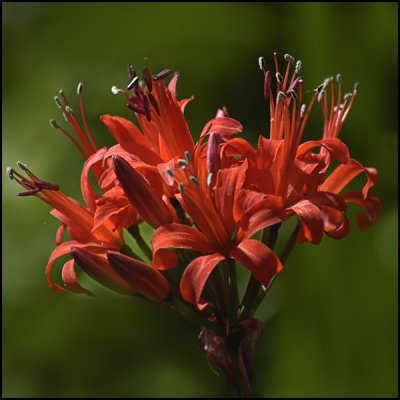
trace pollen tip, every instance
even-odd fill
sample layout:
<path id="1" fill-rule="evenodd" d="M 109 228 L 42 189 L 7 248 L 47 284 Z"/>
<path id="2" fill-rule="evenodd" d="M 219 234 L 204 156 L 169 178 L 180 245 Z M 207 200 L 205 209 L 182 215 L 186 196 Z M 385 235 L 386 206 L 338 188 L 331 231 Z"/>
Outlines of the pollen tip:
<path id="1" fill-rule="evenodd" d="M 27 164 L 24 163 L 20 161 L 16 161 L 18 162 L 16 163 L 18 167 L 24 171 L 28 171 L 28 169 Z"/>
<path id="2" fill-rule="evenodd" d="M 59 97 L 58 96 L 54 96 L 54 101 L 56 105 L 59 109 L 63 109 L 63 105 Z"/>
<path id="3" fill-rule="evenodd" d="M 66 106 L 65 109 L 66 112 L 72 114 L 73 113 L 73 109 L 69 106 Z"/>
<path id="4" fill-rule="evenodd" d="M 265 70 L 265 58 L 261 56 L 258 58 L 258 62 L 260 70 L 263 70 L 261 71 Z"/>
<path id="5" fill-rule="evenodd" d="M 281 84 L 283 83 L 283 79 L 282 75 L 278 72 L 275 74 L 277 82 L 280 84 Z"/>
<path id="6" fill-rule="evenodd" d="M 139 80 L 138 76 L 134 76 L 130 82 L 127 87 L 127 90 L 131 90 L 132 89 L 138 84 L 138 80 Z"/>
<path id="7" fill-rule="evenodd" d="M 277 103 L 279 103 L 283 101 L 283 100 L 287 98 L 286 94 L 284 92 L 280 91 L 279 90 L 277 97 Z"/>
<path id="8" fill-rule="evenodd" d="M 77 90 L 77 94 L 78 96 L 81 95 L 83 88 L 83 84 L 81 81 L 79 84 L 78 82 Z"/>
<path id="9" fill-rule="evenodd" d="M 295 61 L 294 57 L 287 53 L 283 55 L 285 56 L 284 57 L 285 61 L 286 61 L 292 64 L 293 65 L 295 65 Z"/>
<path id="10" fill-rule="evenodd" d="M 50 119 L 49 122 L 51 127 L 55 129 L 58 129 L 58 125 L 55 119 Z"/>
<path id="11" fill-rule="evenodd" d="M 188 167 L 188 163 L 184 160 L 183 159 L 179 159 L 177 162 L 177 164 L 181 167 L 183 168 L 181 169 L 186 169 Z"/>
<path id="12" fill-rule="evenodd" d="M 168 168 L 167 167 L 166 172 L 167 174 L 172 177 L 174 176 L 174 171 L 172 169 Z"/>
<path id="13" fill-rule="evenodd" d="M 343 98 L 345 101 L 352 97 L 353 95 L 353 93 L 349 92 L 350 93 L 346 93 L 343 97 Z"/>
<path id="14" fill-rule="evenodd" d="M 187 149 L 184 153 L 185 160 L 186 160 L 189 165 L 191 162 L 191 155 L 189 151 Z"/>
<path id="15" fill-rule="evenodd" d="M 118 90 L 117 85 L 116 87 L 115 85 L 111 87 L 111 90 L 112 94 L 117 95 L 119 92 L 119 88 Z"/>
<path id="16" fill-rule="evenodd" d="M 300 60 L 298 60 L 295 65 L 295 71 L 298 75 L 300 73 L 302 66 L 302 61 Z"/>
<path id="17" fill-rule="evenodd" d="M 318 94 L 317 101 L 320 102 L 322 101 L 320 100 L 322 100 L 325 93 L 325 91 L 323 88 Z"/>
<path id="18" fill-rule="evenodd" d="M 359 82 L 355 82 L 354 87 L 354 93 L 357 94 L 358 92 Z"/>
<path id="19" fill-rule="evenodd" d="M 184 192 L 184 185 L 181 181 L 178 185 L 178 189 L 181 194 Z"/>
<path id="20" fill-rule="evenodd" d="M 189 178 L 190 180 L 196 187 L 199 186 L 199 182 L 198 178 L 194 176 L 190 176 Z"/>
<path id="21" fill-rule="evenodd" d="M 212 181 L 213 177 L 213 173 L 209 173 L 207 177 L 207 186 L 211 186 Z"/>
<path id="22" fill-rule="evenodd" d="M 300 115 L 302 119 L 304 117 L 307 106 L 308 105 L 304 104 L 301 106 Z"/>
<path id="23" fill-rule="evenodd" d="M 14 170 L 10 167 L 7 167 L 6 170 L 8 176 L 10 180 L 14 180 L 13 171 Z"/>
<path id="24" fill-rule="evenodd" d="M 343 84 L 343 80 L 341 74 L 338 73 L 336 76 L 336 80 L 340 86 L 341 85 Z"/>

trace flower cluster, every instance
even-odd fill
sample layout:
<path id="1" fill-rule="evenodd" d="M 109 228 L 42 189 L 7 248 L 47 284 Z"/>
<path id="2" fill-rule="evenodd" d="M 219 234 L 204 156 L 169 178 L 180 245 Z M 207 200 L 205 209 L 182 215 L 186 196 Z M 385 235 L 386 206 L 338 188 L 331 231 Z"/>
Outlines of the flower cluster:
<path id="1" fill-rule="evenodd" d="M 191 99 L 178 100 L 176 88 L 178 75 L 174 75 L 167 86 L 164 81 L 173 73 L 169 68 L 154 75 L 147 64 L 140 79 L 132 66 L 128 67 L 129 83 L 125 90 L 114 86 L 111 92 L 123 95 L 136 118 L 137 124 L 118 116 L 104 115 L 100 118 L 116 141 L 115 147 L 99 149 L 91 133 L 85 116 L 82 98 L 82 84 L 77 85 L 81 123 L 63 92 L 54 99 L 72 129 L 73 135 L 54 120 L 49 121 L 52 127 L 64 133 L 74 144 L 85 159 L 80 182 L 85 206 L 62 193 L 57 185 L 41 180 L 23 163 L 17 162 L 22 172 L 9 168 L 8 175 L 26 189 L 20 196 L 36 196 L 53 207 L 51 214 L 62 222 L 56 236 L 57 245 L 45 269 L 49 287 L 60 292 L 92 293 L 79 284 L 75 269 L 76 265 L 97 282 L 119 293 L 140 295 L 150 300 L 164 303 L 185 317 L 199 323 L 203 328 L 199 341 L 210 359 L 222 369 L 235 385 L 236 380 L 226 339 L 236 330 L 242 332 L 239 342 L 239 368 L 245 387 L 237 389 L 249 393 L 254 359 L 254 344 L 263 327 L 253 317 L 273 278 L 280 272 L 290 250 L 296 242 L 320 243 L 324 234 L 337 239 L 345 237 L 349 231 L 347 203 L 356 203 L 364 208 L 357 221 L 361 229 L 376 221 L 382 212 L 379 200 L 368 192 L 377 180 L 377 170 L 365 167 L 351 157 L 348 148 L 338 137 L 357 96 L 357 84 L 351 93 L 343 94 L 342 76 L 327 78 L 313 93 L 308 105 L 304 103 L 301 63 L 285 53 L 286 68 L 280 69 L 278 58 L 274 53 L 275 74 L 268 70 L 262 57 L 258 60 L 264 83 L 264 96 L 269 104 L 269 137 L 260 136 L 256 147 L 237 135 L 243 131 L 242 125 L 223 108 L 204 127 L 197 142 L 193 140 L 183 111 Z M 302 141 L 307 122 L 315 103 L 321 103 L 324 119 L 322 139 Z M 283 253 L 279 256 L 273 251 L 281 223 L 297 217 L 298 223 Z M 251 273 L 244 299 L 239 299 L 236 275 L 237 261 Z M 68 254 L 72 255 L 62 268 L 62 285 L 54 281 L 51 273 L 54 261 Z M 141 258 L 124 243 L 123 230 L 130 232 L 146 256 Z M 361 191 L 344 192 L 345 187 L 362 172 L 367 180 Z M 150 246 L 140 234 L 141 223 L 146 223 L 155 229 Z M 97 187 L 92 186 L 91 173 L 96 177 Z"/>

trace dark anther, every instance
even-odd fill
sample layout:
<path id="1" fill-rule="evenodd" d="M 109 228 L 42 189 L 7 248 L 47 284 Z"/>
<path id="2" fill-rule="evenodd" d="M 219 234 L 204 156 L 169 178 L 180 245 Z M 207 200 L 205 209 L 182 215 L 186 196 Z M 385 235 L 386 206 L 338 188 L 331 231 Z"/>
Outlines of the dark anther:
<path id="1" fill-rule="evenodd" d="M 276 74 L 276 79 L 279 84 L 282 84 L 283 83 L 283 79 L 282 75 L 278 72 Z"/>
<path id="2" fill-rule="evenodd" d="M 152 78 L 150 73 L 148 69 L 149 68 L 144 68 L 143 71 L 143 78 L 150 93 L 152 90 Z"/>
<path id="3" fill-rule="evenodd" d="M 297 93 L 293 90 L 289 90 L 291 91 L 288 91 L 288 94 L 292 96 L 295 100 L 299 100 L 298 99 Z"/>
<path id="4" fill-rule="evenodd" d="M 165 69 L 155 75 L 153 77 L 155 81 L 161 80 L 165 78 L 170 75 L 173 71 L 170 69 Z"/>
<path id="5" fill-rule="evenodd" d="M 59 186 L 56 184 L 51 183 L 49 182 L 38 180 L 36 180 L 35 183 L 38 187 L 39 188 L 43 190 L 55 190 L 55 191 L 59 190 Z"/>
<path id="6" fill-rule="evenodd" d="M 150 106 L 149 103 L 148 98 L 144 95 L 143 98 L 143 104 L 146 117 L 149 123 L 151 120 Z"/>
<path id="7" fill-rule="evenodd" d="M 155 97 L 150 93 L 148 93 L 148 98 L 150 102 L 156 111 L 159 116 L 160 114 L 160 113 L 158 105 Z"/>
<path id="8" fill-rule="evenodd" d="M 127 105 L 129 109 L 130 109 L 136 113 L 145 115 L 146 114 L 145 110 L 141 108 L 136 106 L 130 102 Z"/>
<path id="9" fill-rule="evenodd" d="M 319 93 L 324 89 L 324 83 L 322 83 L 322 84 L 318 86 L 315 90 L 318 94 Z"/>
<path id="10" fill-rule="evenodd" d="M 33 195 L 41 191 L 41 189 L 39 188 L 34 188 L 34 189 L 24 192 L 19 193 L 18 196 L 24 197 L 27 196 Z"/>
<path id="11" fill-rule="evenodd" d="M 136 76 L 134 77 L 133 77 L 129 84 L 128 83 L 127 90 L 130 90 L 135 87 L 138 83 L 139 78 Z"/>

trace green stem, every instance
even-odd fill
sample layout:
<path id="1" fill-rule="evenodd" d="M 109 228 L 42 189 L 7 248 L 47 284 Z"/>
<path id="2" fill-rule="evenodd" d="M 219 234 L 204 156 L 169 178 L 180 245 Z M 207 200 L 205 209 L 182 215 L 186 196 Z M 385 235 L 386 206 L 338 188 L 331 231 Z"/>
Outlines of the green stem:
<path id="1" fill-rule="evenodd" d="M 143 252 L 150 262 L 152 259 L 152 251 L 148 244 L 145 241 L 141 235 L 138 225 L 134 225 L 128 228 L 129 233 L 133 236 L 139 247 Z"/>
<path id="2" fill-rule="evenodd" d="M 229 278 L 230 299 L 231 301 L 231 317 L 232 321 L 236 321 L 237 317 L 238 310 L 239 304 L 239 298 L 237 282 L 236 264 L 234 260 L 228 258 L 225 262 L 226 268 L 228 272 Z"/>
<path id="3" fill-rule="evenodd" d="M 229 297 L 228 288 L 226 284 L 224 273 L 223 268 L 222 270 L 223 265 L 220 265 L 215 268 L 215 279 L 220 301 L 222 315 L 226 318 L 228 318 L 229 314 Z"/>

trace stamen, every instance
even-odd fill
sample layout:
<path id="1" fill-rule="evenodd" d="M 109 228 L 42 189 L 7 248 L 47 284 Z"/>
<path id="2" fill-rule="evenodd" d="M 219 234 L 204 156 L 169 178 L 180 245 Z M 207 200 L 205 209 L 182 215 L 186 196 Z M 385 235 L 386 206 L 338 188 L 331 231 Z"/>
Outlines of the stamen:
<path id="1" fill-rule="evenodd" d="M 283 83 L 283 79 L 282 75 L 278 72 L 275 74 L 277 82 L 280 84 L 281 84 Z"/>
<path id="2" fill-rule="evenodd" d="M 288 94 L 292 96 L 291 97 L 295 99 L 296 100 L 298 100 L 298 97 L 296 92 L 294 92 L 296 91 L 292 89 L 288 91 Z"/>
<path id="3" fill-rule="evenodd" d="M 29 171 L 27 166 L 28 165 L 20 161 L 16 161 L 18 162 L 16 163 L 19 168 L 26 172 L 30 172 Z"/>
<path id="4" fill-rule="evenodd" d="M 342 85 L 343 84 L 343 80 L 341 74 L 337 74 L 336 77 L 336 79 L 339 85 Z"/>
<path id="5" fill-rule="evenodd" d="M 356 95 L 358 92 L 358 90 L 359 82 L 357 82 L 354 84 L 354 89 L 353 91 Z"/>
<path id="6" fill-rule="evenodd" d="M 207 186 L 211 186 L 213 178 L 213 173 L 209 173 L 207 177 Z"/>
<path id="7" fill-rule="evenodd" d="M 279 91 L 277 97 L 277 102 L 278 104 L 285 100 L 287 97 L 285 93 L 281 91 Z"/>
<path id="8" fill-rule="evenodd" d="M 188 164 L 192 163 L 191 162 L 191 156 L 190 152 L 186 150 L 184 153 L 185 158 Z"/>
<path id="9" fill-rule="evenodd" d="M 199 182 L 198 178 L 197 178 L 194 176 L 190 176 L 189 178 L 192 183 L 197 187 L 199 186 Z"/>
<path id="10" fill-rule="evenodd" d="M 319 93 L 324 89 L 324 85 L 323 83 L 319 85 L 314 91 L 317 91 L 315 92 Z"/>
<path id="11" fill-rule="evenodd" d="M 127 90 L 131 90 L 132 89 L 137 85 L 139 80 L 138 76 L 135 76 L 130 82 L 127 87 Z"/>
<path id="12" fill-rule="evenodd" d="M 61 101 L 58 96 L 54 96 L 54 100 L 56 105 L 59 109 L 63 109 L 64 107 Z"/>
<path id="13" fill-rule="evenodd" d="M 303 61 L 299 60 L 296 62 L 295 69 L 296 74 L 299 74 L 301 70 L 302 66 L 302 62 Z"/>
<path id="14" fill-rule="evenodd" d="M 83 88 L 83 84 L 84 83 L 80 82 L 77 87 L 77 94 L 78 96 L 81 95 Z"/>
<path id="15" fill-rule="evenodd" d="M 113 87 L 112 85 L 111 92 L 115 95 L 117 95 L 120 91 L 120 89 L 116 88 L 118 87 L 114 85 Z"/>
<path id="16" fill-rule="evenodd" d="M 268 69 L 268 71 L 266 71 L 264 79 L 264 97 L 267 98 L 269 94 L 269 91 L 271 83 L 271 73 Z"/>
<path id="17" fill-rule="evenodd" d="M 143 69 L 143 78 L 150 93 L 152 90 L 152 78 L 150 73 L 147 67 Z"/>
<path id="18" fill-rule="evenodd" d="M 284 57 L 285 61 L 286 61 L 294 65 L 295 65 L 295 61 L 294 57 L 289 54 L 286 53 L 285 55 L 284 53 Z"/>
<path id="19" fill-rule="evenodd" d="M 318 94 L 317 101 L 320 102 L 322 101 L 320 100 L 322 100 L 325 93 L 326 93 L 325 90 L 321 90 Z"/>
<path id="20" fill-rule="evenodd" d="M 184 192 L 184 185 L 181 181 L 178 185 L 178 189 L 181 194 Z"/>
<path id="21" fill-rule="evenodd" d="M 260 70 L 264 71 L 265 69 L 265 58 L 261 56 L 261 57 L 258 58 L 258 62 Z"/>
<path id="22" fill-rule="evenodd" d="M 165 69 L 163 70 L 157 74 L 153 76 L 153 79 L 156 81 L 161 80 L 165 78 L 170 75 L 173 71 L 170 69 Z"/>

